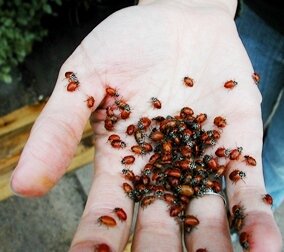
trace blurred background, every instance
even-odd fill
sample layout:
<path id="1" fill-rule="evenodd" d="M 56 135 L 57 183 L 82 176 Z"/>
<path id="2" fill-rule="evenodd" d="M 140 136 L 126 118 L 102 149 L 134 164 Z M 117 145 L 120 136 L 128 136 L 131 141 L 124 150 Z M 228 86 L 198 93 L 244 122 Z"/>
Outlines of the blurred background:
<path id="1" fill-rule="evenodd" d="M 76 155 L 68 170 L 73 172 L 66 174 L 56 187 L 47 195 L 38 199 L 25 199 L 13 196 L 9 188 L 9 179 L 29 134 L 32 124 L 40 112 L 53 89 L 60 67 L 67 57 L 71 54 L 81 41 L 95 26 L 109 15 L 119 9 L 136 4 L 134 0 L 51 0 L 29 1 L 20 0 L 8 1 L 0 0 L 0 252 L 18 252 L 67 251 L 71 242 L 86 202 L 91 183 L 93 167 L 91 163 L 93 155 L 92 135 L 91 128 L 87 125 Z M 284 204 L 274 213 L 283 235 L 284 231 Z M 234 251 L 241 251 L 237 244 Z"/>

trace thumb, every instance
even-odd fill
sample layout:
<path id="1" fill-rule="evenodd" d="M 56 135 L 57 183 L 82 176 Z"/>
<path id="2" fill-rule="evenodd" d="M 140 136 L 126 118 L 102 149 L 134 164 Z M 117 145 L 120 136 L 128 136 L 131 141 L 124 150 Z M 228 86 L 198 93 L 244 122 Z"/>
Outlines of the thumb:
<path id="1" fill-rule="evenodd" d="M 95 110 L 102 100 L 104 96 L 104 90 L 103 85 L 96 73 L 95 69 L 89 61 L 85 51 L 81 44 L 61 67 L 55 88 L 47 104 L 33 126 L 31 133 L 22 153 L 18 164 L 11 178 L 11 187 L 14 192 L 23 196 L 40 196 L 46 193 L 54 186 L 64 173 L 76 151 L 77 146 L 80 141 L 84 128 L 91 112 Z M 65 73 L 71 71 L 78 77 L 78 82 L 72 83 L 68 86 L 71 80 L 65 77 Z M 88 97 L 93 97 L 95 101 L 94 105 L 87 102 Z"/>

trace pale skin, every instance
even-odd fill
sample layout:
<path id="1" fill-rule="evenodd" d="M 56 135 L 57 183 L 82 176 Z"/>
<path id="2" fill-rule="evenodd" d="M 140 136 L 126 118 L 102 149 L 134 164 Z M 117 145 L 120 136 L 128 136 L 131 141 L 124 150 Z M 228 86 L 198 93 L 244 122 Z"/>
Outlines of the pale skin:
<path id="1" fill-rule="evenodd" d="M 107 243 L 113 251 L 122 251 L 127 242 L 133 213 L 133 202 L 126 196 L 121 187 L 125 179 L 120 175 L 123 167 L 120 163 L 121 157 L 130 154 L 130 147 L 134 140 L 124 134 L 127 125 L 137 122 L 141 116 L 174 115 L 184 106 L 190 106 L 196 113 L 205 113 L 209 116 L 204 127 L 212 128 L 214 117 L 221 115 L 227 119 L 228 125 L 222 132 L 222 136 L 216 147 L 208 150 L 211 154 L 219 145 L 231 148 L 242 146 L 245 154 L 252 155 L 257 161 L 257 166 L 252 168 L 241 162 L 231 162 L 226 177 L 228 203 L 229 209 L 241 202 L 247 215 L 243 230 L 251 234 L 251 252 L 281 251 L 281 236 L 274 219 L 271 207 L 263 203 L 261 196 L 266 193 L 262 175 L 261 153 L 263 133 L 260 108 L 261 96 L 251 77 L 253 70 L 248 57 L 238 36 L 233 19 L 236 7 L 236 0 L 200 1 L 177 1 L 140 1 L 138 6 L 122 10 L 109 17 L 93 30 L 82 42 L 61 68 L 54 91 L 45 108 L 36 122 L 11 180 L 11 186 L 15 193 L 27 197 L 41 196 L 48 192 L 63 175 L 74 154 L 86 123 L 92 113 L 92 122 L 95 135 L 95 155 L 94 162 L 95 172 L 92 186 L 84 212 L 69 251 L 94 251 L 96 244 Z M 187 212 L 198 217 L 200 221 L 199 226 L 190 233 L 185 235 L 185 243 L 188 251 L 195 251 L 199 248 L 206 248 L 210 251 L 232 251 L 226 213 L 222 199 L 217 196 L 209 195 L 192 201 Z M 182 251 L 181 233 L 176 221 L 170 217 L 166 205 L 163 201 L 157 200 L 152 206 L 139 210 L 132 251 Z M 130 118 L 117 124 L 113 133 L 118 133 L 129 145 L 123 150 L 114 150 L 106 141 L 110 133 L 105 130 L 103 124 L 107 104 L 103 103 L 98 107 L 105 95 L 106 85 L 114 86 L 132 109 Z M 116 207 L 122 207 L 129 217 L 125 223 L 119 222 L 117 227 L 108 229 L 97 224 L 97 217 L 110 213 Z M 66 91 L 67 80 L 63 77 L 66 71 L 74 71 L 81 82 L 79 89 L 71 93 Z M 229 172 L 236 168 L 246 172 L 247 178 L 234 184 L 228 179 Z M 131 168 L 138 174 L 147 158 L 136 157 L 135 163 Z M 162 103 L 162 110 L 153 110 L 150 104 L 151 97 L 158 97 Z M 230 92 L 223 87 L 224 82 L 231 79 L 236 80 L 239 84 Z M 184 87 L 182 80 L 187 74 L 195 80 L 193 88 Z M 95 106 L 91 109 L 87 108 L 85 100 L 89 94 L 95 98 Z"/>

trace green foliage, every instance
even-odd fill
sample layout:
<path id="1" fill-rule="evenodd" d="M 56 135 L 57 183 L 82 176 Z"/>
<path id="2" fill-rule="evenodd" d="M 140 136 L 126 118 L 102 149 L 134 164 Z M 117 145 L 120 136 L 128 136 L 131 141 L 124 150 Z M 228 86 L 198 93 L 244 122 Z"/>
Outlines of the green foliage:
<path id="1" fill-rule="evenodd" d="M 0 0 L 0 80 L 6 83 L 10 83 L 12 80 L 11 73 L 11 69 L 15 67 L 20 63 L 24 61 L 25 57 L 31 52 L 34 42 L 39 41 L 47 34 L 47 30 L 41 26 L 41 18 L 45 15 L 54 15 L 52 8 L 55 4 L 60 6 L 63 0 L 32 0 L 28 1 L 22 0 L 13 0 L 9 1 L 5 0 Z"/>

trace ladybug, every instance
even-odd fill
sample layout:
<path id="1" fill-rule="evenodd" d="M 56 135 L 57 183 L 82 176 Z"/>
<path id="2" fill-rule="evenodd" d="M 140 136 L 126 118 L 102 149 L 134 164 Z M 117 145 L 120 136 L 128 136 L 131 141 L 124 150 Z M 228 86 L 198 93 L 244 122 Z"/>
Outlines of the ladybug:
<path id="1" fill-rule="evenodd" d="M 142 146 L 138 145 L 135 145 L 131 147 L 131 151 L 136 154 L 138 155 L 142 155 L 146 154 L 146 152 Z"/>
<path id="2" fill-rule="evenodd" d="M 195 117 L 195 121 L 200 124 L 202 124 L 207 118 L 207 114 L 203 113 L 200 114 Z"/>
<path id="3" fill-rule="evenodd" d="M 122 149 L 126 147 L 126 143 L 124 141 L 118 140 L 114 140 L 111 142 L 111 146 L 114 148 L 118 149 Z"/>
<path id="4" fill-rule="evenodd" d="M 162 116 L 157 116 L 151 119 L 154 121 L 159 122 L 165 121 L 164 120 L 166 119 Z"/>
<path id="5" fill-rule="evenodd" d="M 244 212 L 244 207 L 239 204 L 237 204 L 233 206 L 232 209 L 232 213 L 235 218 L 241 218 L 243 219 L 245 217 Z"/>
<path id="6" fill-rule="evenodd" d="M 68 80 L 70 82 L 74 82 L 78 84 L 79 82 L 78 78 L 77 77 L 74 72 L 68 71 L 66 73 L 65 71 L 65 76 Z"/>
<path id="7" fill-rule="evenodd" d="M 200 248 L 195 251 L 197 252 L 207 252 L 207 249 L 205 248 Z"/>
<path id="8" fill-rule="evenodd" d="M 194 83 L 194 80 L 191 78 L 187 76 L 185 78 L 184 76 L 183 82 L 184 80 L 184 85 L 188 87 L 193 87 Z"/>
<path id="9" fill-rule="evenodd" d="M 72 92 L 76 91 L 78 89 L 79 85 L 77 82 L 71 81 L 73 82 L 69 82 L 69 84 L 67 86 L 67 91 Z"/>
<path id="10" fill-rule="evenodd" d="M 198 218 L 192 215 L 187 215 L 183 217 L 183 219 L 185 230 L 186 232 L 190 232 L 192 228 L 196 227 L 200 222 L 199 222 Z"/>
<path id="11" fill-rule="evenodd" d="M 136 141 L 139 145 L 142 145 L 145 141 L 145 136 L 146 136 L 144 131 L 140 129 L 137 129 L 134 133 L 134 137 Z"/>
<path id="12" fill-rule="evenodd" d="M 153 164 L 160 158 L 160 154 L 158 153 L 154 153 L 150 158 L 148 162 L 150 163 L 148 164 Z"/>
<path id="13" fill-rule="evenodd" d="M 214 125 L 215 125 L 220 128 L 224 128 L 227 124 L 226 119 L 220 116 L 218 116 L 214 118 Z"/>
<path id="14" fill-rule="evenodd" d="M 194 191 L 192 187 L 188 185 L 179 185 L 176 190 L 177 190 L 178 193 L 182 195 L 188 196 L 192 196 L 194 193 Z"/>
<path id="15" fill-rule="evenodd" d="M 125 182 L 125 184 L 124 182 L 122 186 L 124 191 L 124 192 L 129 195 L 133 190 L 132 186 Z"/>
<path id="16" fill-rule="evenodd" d="M 245 172 L 241 171 L 236 169 L 237 170 L 232 171 L 229 175 L 229 179 L 234 183 L 238 182 L 240 179 L 244 180 L 242 179 L 246 177 L 246 176 Z"/>
<path id="17" fill-rule="evenodd" d="M 215 176 L 216 178 L 224 176 L 227 170 L 227 166 L 223 165 L 219 165 L 216 169 L 214 177 Z"/>
<path id="18" fill-rule="evenodd" d="M 151 122 L 151 121 L 150 119 L 146 117 L 142 117 L 142 119 L 141 117 L 137 125 L 140 130 L 146 129 L 150 126 Z"/>
<path id="19" fill-rule="evenodd" d="M 252 166 L 256 166 L 257 162 L 256 161 L 252 156 L 246 155 L 244 156 L 246 164 Z"/>
<path id="20" fill-rule="evenodd" d="M 149 136 L 150 139 L 155 142 L 159 142 L 164 139 L 164 135 L 161 131 L 155 130 L 157 131 L 152 131 Z"/>
<path id="21" fill-rule="evenodd" d="M 250 238 L 248 233 L 247 232 L 243 232 L 239 235 L 239 239 L 240 245 L 241 245 L 243 249 L 248 251 L 250 248 L 249 238 Z"/>
<path id="22" fill-rule="evenodd" d="M 180 112 L 180 117 L 183 118 L 187 118 L 189 116 L 193 116 L 194 112 L 191 108 L 187 107 L 183 107 Z"/>
<path id="23" fill-rule="evenodd" d="M 130 165 L 134 163 L 135 161 L 135 157 L 133 155 L 129 155 L 124 157 L 123 158 L 121 161 L 122 164 L 125 165 Z"/>
<path id="24" fill-rule="evenodd" d="M 108 227 L 115 227 L 117 224 L 115 220 L 115 219 L 110 216 L 105 215 L 100 217 L 99 217 L 97 221 L 98 221 L 99 224 L 104 225 Z"/>
<path id="25" fill-rule="evenodd" d="M 128 108 L 126 109 L 122 109 L 120 113 L 120 115 L 121 119 L 125 120 L 129 118 L 131 111 L 129 106 L 128 105 L 129 109 Z"/>
<path id="26" fill-rule="evenodd" d="M 119 95 L 116 89 L 113 88 L 109 86 L 106 88 L 106 94 L 112 97 L 118 97 Z"/>
<path id="27" fill-rule="evenodd" d="M 179 178 L 181 177 L 181 173 L 180 169 L 176 168 L 170 168 L 166 170 L 165 173 L 167 175 L 172 177 Z"/>
<path id="28" fill-rule="evenodd" d="M 230 160 L 238 160 L 242 152 L 243 148 L 242 147 L 238 147 L 235 149 L 231 150 L 231 151 L 229 155 Z"/>
<path id="29" fill-rule="evenodd" d="M 135 179 L 135 175 L 133 171 L 128 169 L 123 169 L 122 172 L 124 176 L 127 180 L 132 181 Z M 127 185 L 126 186 L 127 188 Z"/>
<path id="30" fill-rule="evenodd" d="M 230 80 L 225 82 L 224 87 L 228 89 L 232 89 L 237 85 L 239 84 L 235 81 L 231 80 Z"/>
<path id="31" fill-rule="evenodd" d="M 142 199 L 140 204 L 142 208 L 144 208 L 150 205 L 155 201 L 156 197 L 152 195 L 148 195 L 150 196 L 146 196 Z"/>
<path id="32" fill-rule="evenodd" d="M 170 214 L 171 217 L 175 217 L 181 215 L 184 209 L 183 205 L 175 204 L 176 205 L 172 205 L 169 210 Z"/>
<path id="33" fill-rule="evenodd" d="M 232 150 L 227 149 L 223 147 L 220 147 L 215 151 L 215 155 L 218 157 L 228 157 L 231 151 Z"/>
<path id="34" fill-rule="evenodd" d="M 115 207 L 117 208 L 113 208 L 115 209 L 113 210 L 121 222 L 122 221 L 126 221 L 127 219 L 127 215 L 125 211 L 121 208 Z"/>
<path id="35" fill-rule="evenodd" d="M 107 118 L 106 120 L 105 118 L 104 125 L 104 126 L 106 130 L 111 131 L 114 129 L 113 121 L 111 119 Z"/>
<path id="36" fill-rule="evenodd" d="M 255 84 L 257 84 L 258 85 L 260 81 L 260 75 L 258 73 L 254 72 L 252 75 L 252 79 L 254 80 Z"/>
<path id="37" fill-rule="evenodd" d="M 110 252 L 111 251 L 108 245 L 104 243 L 102 243 L 95 246 L 95 252 Z"/>
<path id="38" fill-rule="evenodd" d="M 164 196 L 164 201 L 169 204 L 176 204 L 177 202 L 177 198 L 171 193 L 164 193 L 163 198 Z"/>
<path id="39" fill-rule="evenodd" d="M 160 99 L 159 101 L 156 97 L 152 97 L 151 100 L 151 102 L 154 108 L 159 109 L 161 109 L 162 105 L 160 101 Z"/>
<path id="40" fill-rule="evenodd" d="M 147 142 L 143 143 L 142 147 L 143 145 L 143 150 L 147 153 L 152 151 L 153 149 L 152 145 L 149 143 L 145 143 Z"/>
<path id="41" fill-rule="evenodd" d="M 262 199 L 264 203 L 265 203 L 271 206 L 273 205 L 273 199 L 271 195 L 269 194 L 265 194 Z"/>
<path id="42" fill-rule="evenodd" d="M 134 134 L 136 130 L 136 126 L 133 124 L 132 124 L 128 126 L 126 130 L 126 134 L 129 135 L 133 135 Z"/>
<path id="43" fill-rule="evenodd" d="M 92 108 L 94 106 L 95 100 L 93 96 L 89 96 L 87 100 L 86 99 L 87 105 L 88 108 Z"/>
<path id="44" fill-rule="evenodd" d="M 106 114 L 109 118 L 110 117 L 114 116 L 114 108 L 112 106 L 108 106 L 107 108 L 106 106 Z"/>
<path id="45" fill-rule="evenodd" d="M 120 140 L 121 140 L 119 135 L 115 134 L 113 134 L 108 137 L 108 141 L 111 142 L 115 140 L 119 141 Z"/>

